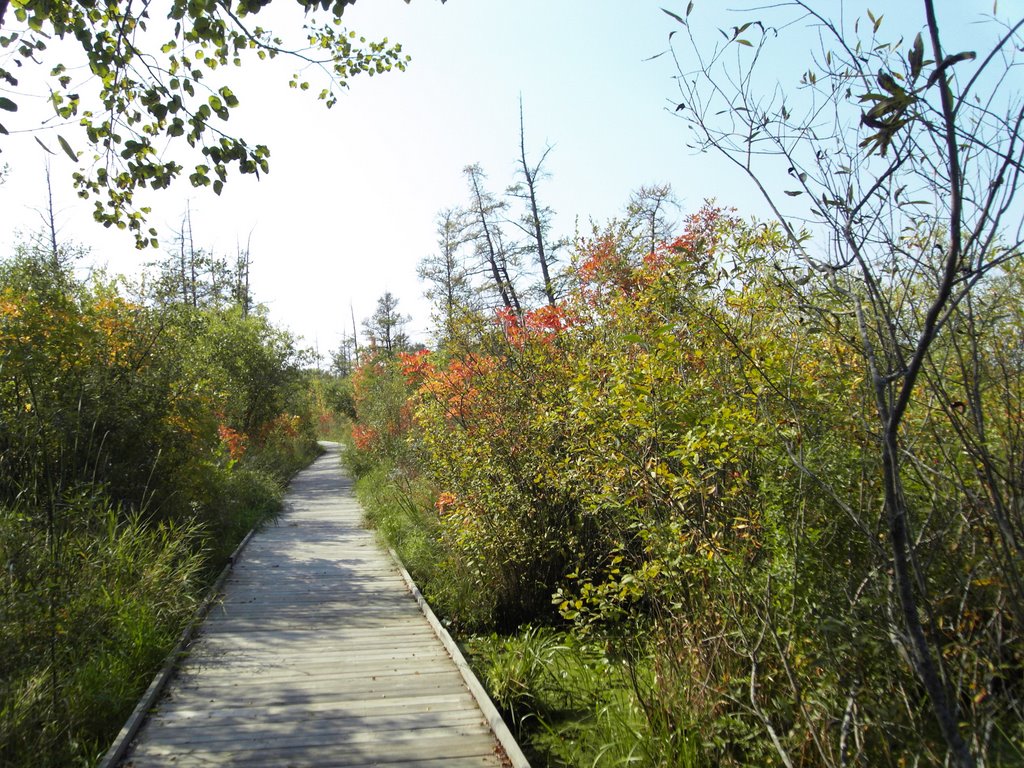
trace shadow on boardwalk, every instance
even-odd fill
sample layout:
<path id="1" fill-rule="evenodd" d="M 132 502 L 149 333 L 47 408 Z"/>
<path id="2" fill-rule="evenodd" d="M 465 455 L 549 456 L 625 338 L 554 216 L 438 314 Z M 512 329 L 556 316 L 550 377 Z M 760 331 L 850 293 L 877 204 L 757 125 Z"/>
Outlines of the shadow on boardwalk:
<path id="1" fill-rule="evenodd" d="M 390 766 L 503 766 L 502 751 L 452 660 L 417 605 L 395 564 L 361 525 L 362 512 L 352 496 L 351 483 L 341 474 L 336 446 L 328 446 L 328 452 L 294 480 L 281 518 L 252 539 L 226 586 L 223 598 L 210 612 L 179 673 L 141 731 L 123 765 L 145 768 L 149 766 Z"/>

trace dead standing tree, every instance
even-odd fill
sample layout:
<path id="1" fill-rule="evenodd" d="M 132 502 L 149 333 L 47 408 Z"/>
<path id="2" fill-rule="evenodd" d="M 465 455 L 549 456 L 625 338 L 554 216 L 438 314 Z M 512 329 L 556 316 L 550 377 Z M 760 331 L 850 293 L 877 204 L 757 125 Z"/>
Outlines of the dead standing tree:
<path id="1" fill-rule="evenodd" d="M 906 483 L 914 457 L 903 432 L 937 345 L 983 286 L 1022 252 L 1020 191 L 1024 146 L 1024 102 L 1007 77 L 1019 63 L 1024 20 L 990 21 L 983 29 L 997 33 L 976 53 L 977 31 L 972 32 L 972 44 L 949 48 L 933 0 L 921 0 L 921 22 L 905 39 L 881 40 L 882 17 L 836 22 L 807 2 L 795 0 L 761 9 L 759 18 L 740 18 L 711 49 L 695 26 L 692 1 L 684 16 L 667 11 L 678 23 L 688 50 L 673 49 L 682 99 L 675 110 L 692 130 L 697 148 L 717 151 L 741 169 L 762 194 L 791 241 L 796 260 L 809 275 L 822 276 L 855 318 L 855 335 L 864 360 L 875 408 L 871 431 L 877 447 L 884 498 L 885 538 L 898 619 L 893 631 L 925 693 L 953 766 L 974 766 L 984 738 L 969 723 L 967 737 L 956 683 L 944 668 L 939 632 L 930 623 L 932 608 L 927 566 L 918 556 L 926 521 L 914 508 Z M 981 502 L 996 535 L 1003 577 L 1019 623 L 1021 543 L 995 478 L 980 478 L 990 498 Z M 795 90 L 778 83 L 779 59 L 772 59 L 772 45 L 799 34 L 800 28 L 811 34 L 816 53 Z M 964 410 L 980 412 L 979 391 L 967 391 Z"/>
<path id="2" fill-rule="evenodd" d="M 472 230 L 472 238 L 475 242 L 477 251 L 486 266 L 502 306 L 512 308 L 517 315 L 522 315 L 522 308 L 514 282 L 510 272 L 509 252 L 505 245 L 499 224 L 500 214 L 506 206 L 503 202 L 497 200 L 482 187 L 486 175 L 478 164 L 465 167 L 464 172 L 469 183 L 471 198 L 468 212 Z"/>
<path id="3" fill-rule="evenodd" d="M 556 302 L 556 291 L 552 268 L 554 264 L 554 252 L 560 244 L 549 242 L 552 211 L 538 202 L 538 182 L 546 175 L 542 167 L 552 147 L 548 146 L 535 164 L 531 165 L 527 159 L 525 143 L 525 133 L 522 101 L 520 98 L 520 151 L 518 159 L 518 170 L 522 177 L 522 181 L 509 188 L 508 193 L 523 200 L 528 207 L 521 220 L 511 222 L 522 231 L 528 243 L 528 250 L 532 252 L 541 270 L 542 287 L 541 291 L 548 305 L 553 306 Z"/>

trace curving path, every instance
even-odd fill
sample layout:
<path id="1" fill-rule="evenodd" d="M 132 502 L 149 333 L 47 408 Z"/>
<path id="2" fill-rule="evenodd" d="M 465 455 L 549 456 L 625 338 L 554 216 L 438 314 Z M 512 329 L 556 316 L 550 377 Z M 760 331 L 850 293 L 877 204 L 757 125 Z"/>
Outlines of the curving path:
<path id="1" fill-rule="evenodd" d="M 339 465 L 337 444 L 324 444 L 328 451 L 293 481 L 282 516 L 251 540 L 226 584 L 223 598 L 209 613 L 181 668 L 137 737 L 123 765 L 138 768 L 154 766 L 288 766 L 292 768 L 342 766 L 398 766 L 405 768 L 511 765 L 449 653 L 418 604 L 394 561 L 361 524 L 362 512 Z M 512 755 L 516 766 L 525 765 L 520 755 Z"/>

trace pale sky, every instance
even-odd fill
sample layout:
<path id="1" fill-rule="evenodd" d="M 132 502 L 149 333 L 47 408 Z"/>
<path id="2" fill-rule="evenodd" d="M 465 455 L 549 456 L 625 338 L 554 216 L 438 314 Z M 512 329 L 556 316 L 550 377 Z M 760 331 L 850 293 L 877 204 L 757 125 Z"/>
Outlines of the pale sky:
<path id="1" fill-rule="evenodd" d="M 682 122 L 672 113 L 675 69 L 669 56 L 644 61 L 668 49 L 668 35 L 679 26 L 660 9 L 685 13 L 685 0 L 451 0 L 443 5 L 437 0 L 362 0 L 346 12 L 346 24 L 363 35 L 400 41 L 413 59 L 407 71 L 356 79 L 330 112 L 310 95 L 286 88 L 292 66 L 251 61 L 251 68 L 230 71 L 230 84 L 242 103 L 225 128 L 271 148 L 271 174 L 259 181 L 232 175 L 221 198 L 183 183 L 151 198 L 152 220 L 166 242 L 190 199 L 197 245 L 228 255 L 252 233 L 252 283 L 257 299 L 269 306 L 272 318 L 327 354 L 349 325 L 350 302 L 358 321 L 372 313 L 376 298 L 389 289 L 413 318 L 413 338 L 425 339 L 429 313 L 415 269 L 421 258 L 435 250 L 434 216 L 441 209 L 468 201 L 462 167 L 480 162 L 496 194 L 515 181 L 520 94 L 525 104 L 527 152 L 532 159 L 553 144 L 540 194 L 557 213 L 555 234 L 567 236 L 620 213 L 632 190 L 644 184 L 671 183 L 686 212 L 695 210 L 707 196 L 737 207 L 742 214 L 764 213 L 764 206 L 734 170 L 718 157 L 696 156 L 687 146 Z M 58 149 L 52 132 L 43 132 L 59 155 L 51 159 L 62 235 L 92 247 L 89 263 L 106 264 L 114 272 L 132 272 L 159 254 L 135 251 L 129 234 L 107 232 L 90 221 L 90 204 L 78 201 L 70 185 L 71 164 Z M 28 133 L 3 138 L 1 161 L 12 166 L 8 182 L 0 187 L 0 249 L 9 253 L 15 228 L 35 228 L 45 196 L 41 182 L 44 154 Z M 293 3 L 279 3 L 280 13 L 259 16 L 262 23 L 287 37 L 302 18 Z M 696 12 L 714 14 L 717 3 L 698 0 Z M 992 11 L 990 0 L 976 12 Z"/>

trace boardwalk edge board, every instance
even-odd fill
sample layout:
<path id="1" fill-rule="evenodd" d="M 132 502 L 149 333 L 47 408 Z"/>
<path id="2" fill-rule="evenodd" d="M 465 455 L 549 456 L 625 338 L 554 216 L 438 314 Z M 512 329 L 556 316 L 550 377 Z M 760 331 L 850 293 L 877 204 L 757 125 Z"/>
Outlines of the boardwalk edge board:
<path id="1" fill-rule="evenodd" d="M 103 758 L 96 768 L 116 768 L 124 758 L 133 740 L 175 671 L 181 658 L 194 635 L 222 591 L 227 579 L 246 546 L 257 531 L 254 527 L 246 535 L 233 552 L 218 577 L 197 609 L 183 630 L 176 645 L 165 659 L 163 665 L 154 678 Z"/>
<path id="2" fill-rule="evenodd" d="M 388 552 L 396 564 L 403 578 L 427 620 L 451 657 L 483 714 L 492 732 L 503 750 L 512 768 L 532 768 L 510 730 L 491 699 L 468 663 L 454 639 L 438 619 L 425 599 L 394 549 L 388 546 Z"/>

